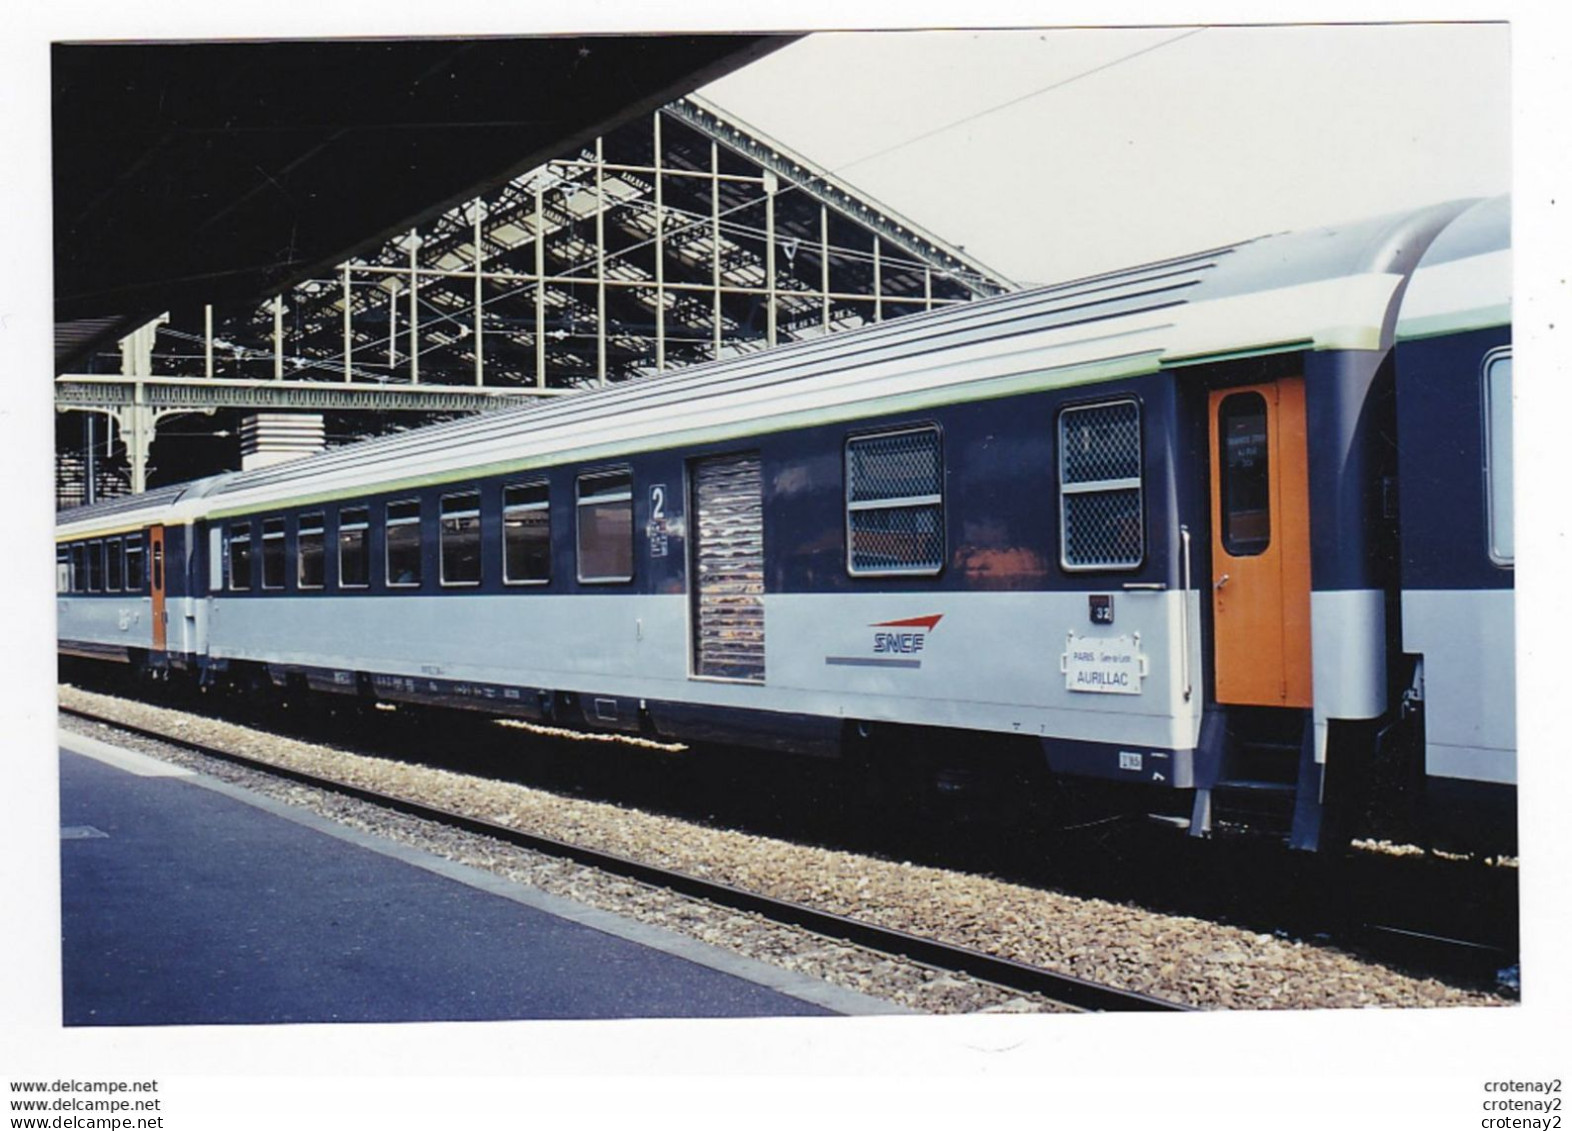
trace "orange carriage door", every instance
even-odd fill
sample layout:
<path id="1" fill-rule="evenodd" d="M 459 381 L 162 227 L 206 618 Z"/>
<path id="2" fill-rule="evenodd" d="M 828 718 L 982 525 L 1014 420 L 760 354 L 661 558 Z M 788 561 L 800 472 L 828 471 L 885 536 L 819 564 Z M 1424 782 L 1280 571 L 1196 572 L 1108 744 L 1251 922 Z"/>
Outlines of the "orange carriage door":
<path id="1" fill-rule="evenodd" d="M 1209 395 L 1215 691 L 1220 703 L 1291 707 L 1311 707 L 1310 567 L 1307 451 L 1303 379 L 1294 377 L 1263 384 L 1214 391 Z"/>
<path id="2" fill-rule="evenodd" d="M 160 525 L 150 526 L 148 537 L 152 627 L 152 645 L 154 651 L 167 651 L 167 618 L 165 596 L 165 548 L 164 527 Z"/>

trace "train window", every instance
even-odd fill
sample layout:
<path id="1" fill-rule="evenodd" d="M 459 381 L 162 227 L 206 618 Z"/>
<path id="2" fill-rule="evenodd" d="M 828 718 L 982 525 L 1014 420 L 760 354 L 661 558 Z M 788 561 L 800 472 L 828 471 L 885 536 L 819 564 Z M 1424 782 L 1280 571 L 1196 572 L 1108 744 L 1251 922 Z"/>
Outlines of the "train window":
<path id="1" fill-rule="evenodd" d="M 84 543 L 77 542 L 70 546 L 72 564 L 71 587 L 72 591 L 78 593 L 86 591 L 86 547 Z"/>
<path id="2" fill-rule="evenodd" d="M 504 486 L 503 492 L 503 546 L 504 582 L 511 584 L 544 584 L 550 581 L 550 519 L 549 488 L 546 482 Z"/>
<path id="3" fill-rule="evenodd" d="M 628 470 L 580 476 L 577 481 L 577 525 L 578 581 L 590 583 L 628 582 L 633 577 L 633 511 L 631 474 Z"/>
<path id="4" fill-rule="evenodd" d="M 103 566 L 103 543 L 96 540 L 88 543 L 87 550 L 87 588 L 89 592 L 101 592 L 103 588 L 104 573 Z"/>
<path id="5" fill-rule="evenodd" d="M 939 573 L 944 559 L 943 462 L 939 429 L 933 427 L 848 438 L 845 449 L 848 571 L 857 576 Z"/>
<path id="6" fill-rule="evenodd" d="M 481 579 L 480 495 L 477 489 L 441 497 L 440 557 L 441 585 L 478 585 Z"/>
<path id="7" fill-rule="evenodd" d="M 421 582 L 421 532 L 419 499 L 388 503 L 386 513 L 386 584 L 391 587 L 418 587 Z"/>
<path id="8" fill-rule="evenodd" d="M 106 557 L 106 591 L 121 592 L 123 584 L 123 541 L 119 538 L 114 538 L 106 541 L 105 545 Z"/>
<path id="9" fill-rule="evenodd" d="M 248 591 L 251 587 L 252 565 L 251 526 L 249 522 L 230 523 L 227 533 L 228 588 L 232 591 Z"/>
<path id="10" fill-rule="evenodd" d="M 71 589 L 71 576 L 72 572 L 71 557 L 71 547 L 65 545 L 57 546 L 57 593 L 69 593 Z"/>
<path id="11" fill-rule="evenodd" d="M 1515 559 L 1513 483 L 1512 355 L 1509 350 L 1487 357 L 1485 369 L 1485 403 L 1487 500 L 1490 556 L 1498 565 L 1512 565 Z"/>
<path id="12" fill-rule="evenodd" d="M 1257 556 L 1267 549 L 1271 540 L 1267 404 L 1261 393 L 1251 391 L 1228 395 L 1218 407 L 1219 465 L 1222 470 L 1220 487 L 1221 537 L 1224 548 L 1235 557 Z"/>
<path id="13" fill-rule="evenodd" d="M 325 585 L 325 534 L 324 513 L 302 515 L 298 521 L 297 536 L 297 587 L 304 589 L 319 589 Z"/>
<path id="14" fill-rule="evenodd" d="M 369 585 L 369 549 L 368 545 L 369 511 L 364 507 L 342 509 L 339 514 L 338 554 L 339 572 L 339 586 L 347 588 L 363 588 Z"/>
<path id="15" fill-rule="evenodd" d="M 1061 565 L 1067 570 L 1077 571 L 1137 568 L 1144 558 L 1144 538 L 1141 435 L 1139 405 L 1131 399 L 1063 409 L 1059 416 L 1061 541 Z"/>
<path id="16" fill-rule="evenodd" d="M 261 587 L 272 591 L 285 588 L 286 561 L 285 520 L 281 517 L 264 519 L 261 529 Z"/>
<path id="17" fill-rule="evenodd" d="M 139 534 L 130 534 L 125 537 L 125 589 L 129 592 L 142 592 L 145 584 L 143 535 Z"/>

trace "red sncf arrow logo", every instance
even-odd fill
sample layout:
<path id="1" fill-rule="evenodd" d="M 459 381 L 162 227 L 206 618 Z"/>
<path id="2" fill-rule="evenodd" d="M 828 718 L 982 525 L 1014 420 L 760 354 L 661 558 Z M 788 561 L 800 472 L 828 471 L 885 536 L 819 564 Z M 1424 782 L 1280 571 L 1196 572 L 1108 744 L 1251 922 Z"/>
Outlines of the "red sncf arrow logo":
<path id="1" fill-rule="evenodd" d="M 899 627 L 920 628 L 931 631 L 942 618 L 943 613 L 929 616 L 873 623 L 870 627 Z"/>

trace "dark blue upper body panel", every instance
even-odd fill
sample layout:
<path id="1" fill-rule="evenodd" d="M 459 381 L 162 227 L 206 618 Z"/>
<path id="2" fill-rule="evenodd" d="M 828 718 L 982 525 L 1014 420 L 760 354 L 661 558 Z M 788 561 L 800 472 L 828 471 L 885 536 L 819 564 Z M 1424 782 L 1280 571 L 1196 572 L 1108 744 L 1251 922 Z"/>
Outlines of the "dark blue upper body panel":
<path id="1" fill-rule="evenodd" d="M 1503 326 L 1401 342 L 1396 349 L 1397 368 L 1400 496 L 1401 575 L 1403 588 L 1428 590 L 1505 589 L 1514 585 L 1514 569 L 1491 560 L 1489 541 L 1483 384 L 1485 361 L 1493 352 L 1511 344 L 1510 328 Z"/>

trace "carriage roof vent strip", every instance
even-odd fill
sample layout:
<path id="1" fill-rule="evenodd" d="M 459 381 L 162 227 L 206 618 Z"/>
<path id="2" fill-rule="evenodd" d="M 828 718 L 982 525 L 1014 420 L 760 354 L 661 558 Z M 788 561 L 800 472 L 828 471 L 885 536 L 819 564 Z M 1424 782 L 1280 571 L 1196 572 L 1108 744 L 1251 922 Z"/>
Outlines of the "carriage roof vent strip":
<path id="1" fill-rule="evenodd" d="M 446 448 L 456 442 L 475 443 L 534 431 L 587 416 L 605 419 L 719 391 L 731 393 L 822 375 L 829 368 L 847 369 L 865 364 L 877 353 L 887 354 L 881 360 L 958 345 L 1125 315 L 1140 309 L 1156 309 L 1184 300 L 1177 293 L 1195 286 L 1204 272 L 1215 269 L 1217 253 L 1204 253 L 1097 276 L 1071 283 L 988 299 L 741 358 L 699 365 L 671 374 L 512 410 L 506 410 L 339 448 L 296 463 L 242 475 L 224 488 L 225 493 L 304 479 L 373 458 L 393 459 Z"/>

